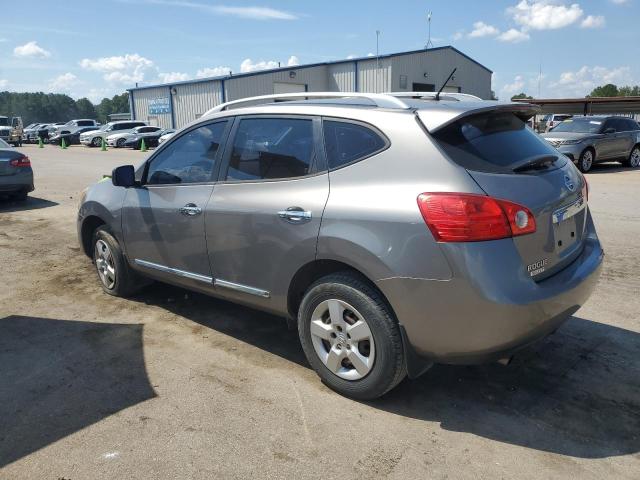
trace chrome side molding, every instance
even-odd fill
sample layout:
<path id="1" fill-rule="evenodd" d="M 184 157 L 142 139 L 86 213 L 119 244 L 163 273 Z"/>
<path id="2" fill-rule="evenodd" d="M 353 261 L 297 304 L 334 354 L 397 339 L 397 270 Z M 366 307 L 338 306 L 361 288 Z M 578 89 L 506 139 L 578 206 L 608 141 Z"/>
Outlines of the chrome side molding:
<path id="1" fill-rule="evenodd" d="M 241 292 L 266 298 L 270 298 L 270 292 L 261 289 L 223 280 L 218 279 L 214 279 L 214 287 L 220 287 L 225 288 Z"/>
<path id="2" fill-rule="evenodd" d="M 211 284 L 215 287 L 225 288 L 236 291 L 265 298 L 270 298 L 270 292 L 268 291 L 245 285 L 214 278 L 212 277 L 199 274 L 178 269 L 139 259 L 134 259 L 135 264 L 143 267 L 152 269 L 205 283 Z"/>
<path id="3" fill-rule="evenodd" d="M 213 282 L 213 278 L 208 276 L 203 275 L 182 270 L 173 268 L 139 259 L 135 259 L 134 262 L 138 265 L 144 267 L 149 268 L 187 278 L 211 284 Z"/>

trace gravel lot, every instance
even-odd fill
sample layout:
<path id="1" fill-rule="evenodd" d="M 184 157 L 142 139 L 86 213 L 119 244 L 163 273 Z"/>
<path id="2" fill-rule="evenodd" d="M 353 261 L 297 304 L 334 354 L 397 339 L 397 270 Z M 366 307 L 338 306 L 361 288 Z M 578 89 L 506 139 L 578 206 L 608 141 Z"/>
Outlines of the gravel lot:
<path id="1" fill-rule="evenodd" d="M 553 336 L 522 353 L 510 366 L 454 367 L 438 365 L 417 381 L 406 381 L 378 402 L 359 403 L 338 396 L 324 387 L 306 364 L 295 333 L 280 318 L 157 283 L 129 301 L 103 295 L 90 261 L 78 250 L 74 219 L 80 191 L 119 164 L 139 162 L 145 154 L 130 151 L 24 146 L 36 173 L 36 189 L 26 203 L 0 202 L 0 478 L 76 479 L 151 478 L 338 478 L 520 478 L 638 478 L 640 465 L 640 257 L 634 246 L 640 237 L 640 171 L 623 170 L 616 164 L 600 166 L 588 177 L 591 187 L 590 204 L 607 256 L 598 290 L 585 307 Z"/>

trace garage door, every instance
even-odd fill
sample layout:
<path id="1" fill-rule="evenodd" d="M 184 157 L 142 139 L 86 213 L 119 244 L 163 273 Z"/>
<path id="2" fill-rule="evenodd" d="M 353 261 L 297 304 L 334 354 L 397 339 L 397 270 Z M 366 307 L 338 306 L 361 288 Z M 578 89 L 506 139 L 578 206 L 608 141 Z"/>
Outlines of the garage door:
<path id="1" fill-rule="evenodd" d="M 279 82 L 274 82 L 273 86 L 274 90 L 274 94 L 296 93 L 305 92 L 306 90 L 306 84 L 287 83 Z"/>

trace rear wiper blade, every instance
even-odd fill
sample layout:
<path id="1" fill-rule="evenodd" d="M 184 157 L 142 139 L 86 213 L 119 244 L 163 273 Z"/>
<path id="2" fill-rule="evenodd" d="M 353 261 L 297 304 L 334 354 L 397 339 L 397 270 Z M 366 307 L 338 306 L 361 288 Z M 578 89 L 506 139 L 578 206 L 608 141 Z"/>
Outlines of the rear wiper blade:
<path id="1" fill-rule="evenodd" d="M 516 164 L 512 168 L 513 172 L 519 173 L 532 170 L 540 170 L 548 168 L 554 164 L 560 157 L 556 155 L 548 154 L 544 154 L 526 158 Z"/>

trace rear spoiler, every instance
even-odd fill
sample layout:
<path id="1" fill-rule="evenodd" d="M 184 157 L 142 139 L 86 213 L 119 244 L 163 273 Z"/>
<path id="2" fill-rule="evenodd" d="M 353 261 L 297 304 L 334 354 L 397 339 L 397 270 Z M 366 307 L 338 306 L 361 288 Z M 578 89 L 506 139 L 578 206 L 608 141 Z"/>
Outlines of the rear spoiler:
<path id="1" fill-rule="evenodd" d="M 435 111 L 428 109 L 418 109 L 416 112 L 420 120 L 428 131 L 433 133 L 438 131 L 454 122 L 466 117 L 489 112 L 511 112 L 517 116 L 525 122 L 541 111 L 541 107 L 531 104 L 519 103 L 491 102 L 486 101 L 482 102 L 461 102 L 459 108 L 457 105 L 447 104 L 452 109 L 444 111 Z"/>

